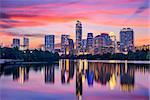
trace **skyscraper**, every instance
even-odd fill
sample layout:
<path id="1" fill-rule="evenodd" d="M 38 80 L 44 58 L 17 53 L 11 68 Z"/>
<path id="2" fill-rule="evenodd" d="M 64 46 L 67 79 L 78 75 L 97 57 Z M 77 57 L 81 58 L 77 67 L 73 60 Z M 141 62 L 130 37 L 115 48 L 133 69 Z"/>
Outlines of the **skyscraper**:
<path id="1" fill-rule="evenodd" d="M 47 50 L 53 52 L 54 50 L 54 35 L 45 35 L 45 50 Z"/>
<path id="2" fill-rule="evenodd" d="M 74 44 L 73 39 L 68 39 L 69 45 L 69 54 L 72 55 L 74 54 Z"/>
<path id="3" fill-rule="evenodd" d="M 20 39 L 16 38 L 14 38 L 13 41 L 12 46 L 13 48 L 16 47 L 19 49 L 20 49 Z"/>
<path id="4" fill-rule="evenodd" d="M 68 38 L 69 40 L 69 35 L 61 35 L 61 50 L 62 54 L 65 54 L 66 52 L 67 46 L 69 45 Z"/>
<path id="5" fill-rule="evenodd" d="M 96 54 L 100 54 L 109 53 L 107 52 L 112 53 L 115 51 L 113 51 L 113 47 L 111 47 L 112 45 L 112 41 L 110 37 L 107 33 L 101 33 L 101 35 L 97 35 L 94 39 L 94 53 Z"/>
<path id="6" fill-rule="evenodd" d="M 101 35 L 97 35 L 94 39 L 93 43 L 94 45 L 94 54 L 101 54 L 101 48 L 102 40 Z"/>
<path id="7" fill-rule="evenodd" d="M 103 40 L 102 46 L 110 46 L 112 43 L 112 41 L 110 37 L 107 33 L 101 33 L 101 36 Z"/>
<path id="8" fill-rule="evenodd" d="M 80 52 L 81 48 L 82 34 L 82 25 L 80 21 L 77 21 L 76 26 L 76 48 L 77 54 Z"/>
<path id="9" fill-rule="evenodd" d="M 129 28 L 123 28 L 122 30 L 121 28 L 120 35 L 120 51 L 122 52 L 126 52 L 131 50 L 132 52 L 134 48 L 134 33 L 133 29 Z"/>
<path id="10" fill-rule="evenodd" d="M 109 34 L 111 38 L 112 42 L 112 46 L 114 49 L 114 53 L 119 53 L 117 42 L 115 33 L 114 32 L 110 32 Z"/>
<path id="11" fill-rule="evenodd" d="M 82 39 L 81 46 L 81 50 L 80 50 L 84 55 L 86 53 L 87 41 L 86 39 Z"/>
<path id="12" fill-rule="evenodd" d="M 24 49 L 29 49 L 29 38 L 24 37 L 23 40 L 23 45 Z"/>
<path id="13" fill-rule="evenodd" d="M 93 47 L 93 33 L 88 33 L 87 36 L 87 52 L 89 53 L 93 53 L 91 51 Z"/>

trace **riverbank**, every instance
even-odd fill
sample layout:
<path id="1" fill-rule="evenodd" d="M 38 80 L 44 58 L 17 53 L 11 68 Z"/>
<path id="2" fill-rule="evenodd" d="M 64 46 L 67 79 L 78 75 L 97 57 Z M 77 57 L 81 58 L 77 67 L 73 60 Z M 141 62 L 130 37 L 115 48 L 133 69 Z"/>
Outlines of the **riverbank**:
<path id="1" fill-rule="evenodd" d="M 141 61 L 127 60 L 88 60 L 88 62 L 96 62 L 109 63 L 121 63 L 134 64 L 150 64 L 150 61 Z"/>
<path id="2" fill-rule="evenodd" d="M 0 64 L 47 64 L 52 62 L 37 61 L 38 62 L 27 62 L 22 60 L 18 60 L 8 59 L 0 59 Z M 54 62 L 54 61 L 53 60 L 53 62 Z"/>
<path id="3" fill-rule="evenodd" d="M 23 51 L 19 50 L 16 48 L 9 48 L 3 47 L 5 48 L 0 48 L 0 51 L 1 59 L 12 59 L 12 61 L 7 61 L 10 62 L 19 62 L 14 60 L 22 60 L 22 62 L 52 62 L 57 61 L 61 59 L 79 59 L 96 60 L 122 60 L 145 61 L 149 61 L 150 59 L 150 53 L 149 49 L 145 50 L 137 51 L 134 52 L 130 51 L 126 54 L 120 53 L 111 54 L 111 53 L 104 54 L 100 54 L 92 55 L 93 54 L 80 55 L 76 56 L 78 55 L 59 55 L 58 52 L 53 53 L 53 52 L 38 50 L 37 49 L 33 50 L 27 50 Z M 4 63 L 2 62 L 0 62 L 0 63 Z"/>
<path id="4" fill-rule="evenodd" d="M 117 59 L 95 59 L 97 58 L 93 59 L 83 58 L 82 59 L 78 58 L 61 58 L 55 61 L 25 61 L 21 60 L 7 59 L 0 59 L 0 64 L 45 64 L 54 62 L 58 62 L 60 60 L 66 59 L 71 60 L 75 60 L 73 61 L 80 60 L 87 60 L 91 62 L 102 62 L 106 63 L 104 62 L 115 63 L 119 63 L 117 62 L 123 63 L 127 63 L 125 62 L 130 63 L 136 63 L 140 64 L 140 63 L 144 64 L 145 63 L 149 63 L 150 65 L 150 60 L 138 60 L 134 59 L 136 60 L 127 59 L 123 60 Z"/>
<path id="5" fill-rule="evenodd" d="M 121 53 L 117 53 L 111 54 L 112 53 L 102 54 L 98 54 L 94 55 L 90 54 L 75 56 L 77 55 L 63 55 L 62 54 L 61 59 L 81 59 L 96 60 L 129 60 L 144 61 L 149 61 L 150 59 L 150 51 L 148 50 L 144 50 L 140 51 L 136 51 L 136 52 L 129 51 L 128 54 Z"/>
<path id="6" fill-rule="evenodd" d="M 68 60 L 74 60 L 72 61 L 83 60 L 87 60 L 89 62 L 95 62 L 110 63 L 124 63 L 135 64 L 133 63 L 140 64 L 150 64 L 150 61 L 140 60 L 96 60 L 82 59 L 67 59 Z M 42 61 L 32 62 L 28 62 L 21 60 L 6 59 L 0 59 L 0 64 L 46 64 L 54 62 L 58 62 L 59 61 L 46 62 Z M 64 60 L 63 59 L 58 59 L 61 60 Z M 65 61 L 66 59 L 64 59 Z"/>

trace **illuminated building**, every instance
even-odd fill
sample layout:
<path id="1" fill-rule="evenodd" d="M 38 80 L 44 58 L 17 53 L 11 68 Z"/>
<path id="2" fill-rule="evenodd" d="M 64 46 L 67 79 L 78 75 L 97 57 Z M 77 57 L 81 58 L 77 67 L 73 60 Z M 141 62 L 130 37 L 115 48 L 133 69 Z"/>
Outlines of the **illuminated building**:
<path id="1" fill-rule="evenodd" d="M 133 51 L 134 49 L 134 33 L 133 29 L 129 28 L 123 28 L 122 30 L 121 28 L 120 35 L 120 51 L 123 52 Z"/>
<path id="2" fill-rule="evenodd" d="M 47 50 L 51 52 L 55 51 L 54 50 L 54 44 L 55 40 L 54 39 L 54 35 L 45 35 L 45 50 Z"/>
<path id="3" fill-rule="evenodd" d="M 93 46 L 93 33 L 88 33 L 87 36 L 87 52 L 90 54 L 92 54 Z"/>
<path id="4" fill-rule="evenodd" d="M 86 54 L 87 41 L 86 39 L 82 39 L 81 44 L 81 48 L 80 52 L 82 52 L 82 54 Z"/>
<path id="5" fill-rule="evenodd" d="M 77 54 L 79 54 L 81 49 L 82 35 L 82 25 L 80 21 L 77 21 L 76 26 L 76 48 Z"/>
<path id="6" fill-rule="evenodd" d="M 16 38 L 14 38 L 13 41 L 12 46 L 13 48 L 16 47 L 19 49 L 20 49 L 20 39 Z"/>
<path id="7" fill-rule="evenodd" d="M 70 55 L 74 55 L 74 43 L 72 39 L 68 39 L 69 45 L 68 49 L 69 47 L 69 53 Z"/>
<path id="8" fill-rule="evenodd" d="M 101 52 L 100 53 L 101 49 L 100 46 L 101 48 L 100 42 L 101 44 L 102 39 L 100 35 L 97 35 L 94 39 L 94 54 L 100 54 Z"/>
<path id="9" fill-rule="evenodd" d="M 115 33 L 114 32 L 110 32 L 109 34 L 111 38 L 112 42 L 112 47 L 114 48 L 114 52 L 112 53 L 119 53 L 117 46 L 117 42 Z"/>
<path id="10" fill-rule="evenodd" d="M 24 37 L 23 40 L 23 44 L 24 50 L 29 49 L 29 38 Z"/>
<path id="11" fill-rule="evenodd" d="M 69 35 L 61 35 L 61 48 L 62 54 L 66 54 L 67 53 L 67 49 L 69 44 L 68 38 L 69 40 Z"/>
<path id="12" fill-rule="evenodd" d="M 120 43 L 121 42 L 117 41 L 116 46 L 116 53 L 119 53 L 120 51 Z"/>
<path id="13" fill-rule="evenodd" d="M 94 39 L 94 43 L 93 41 L 94 45 L 94 54 L 100 54 L 109 53 L 107 52 L 112 53 L 114 52 L 114 50 L 112 46 L 112 41 L 109 35 L 105 33 L 100 34 L 102 35 L 97 35 Z"/>

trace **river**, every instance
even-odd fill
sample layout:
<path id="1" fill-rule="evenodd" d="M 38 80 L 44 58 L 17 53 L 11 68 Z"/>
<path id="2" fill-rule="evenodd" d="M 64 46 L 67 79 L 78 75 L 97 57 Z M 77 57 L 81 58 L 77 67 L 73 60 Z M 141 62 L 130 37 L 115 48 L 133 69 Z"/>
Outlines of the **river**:
<path id="1" fill-rule="evenodd" d="M 66 59 L 50 64 L 31 64 L 5 65 L 1 65 L 0 70 L 0 100 L 77 100 L 75 99 L 84 100 L 140 100 L 149 100 L 150 78 L 149 80 L 150 73 L 149 62 L 139 62 L 134 61 L 133 63 L 130 61 L 102 61 L 94 60 L 90 61 L 86 60 L 71 60 Z"/>

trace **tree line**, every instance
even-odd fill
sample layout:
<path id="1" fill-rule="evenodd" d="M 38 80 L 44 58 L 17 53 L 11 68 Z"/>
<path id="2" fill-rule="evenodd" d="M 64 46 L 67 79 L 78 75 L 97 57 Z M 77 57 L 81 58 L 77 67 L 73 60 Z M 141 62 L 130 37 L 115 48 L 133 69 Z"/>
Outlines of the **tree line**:
<path id="1" fill-rule="evenodd" d="M 59 60 L 59 54 L 57 53 L 53 53 L 48 51 L 36 50 L 38 49 L 32 50 L 26 50 L 22 51 L 17 48 L 13 48 L 3 47 L 5 48 L 0 48 L 0 58 L 3 59 L 17 59 L 30 62 L 39 62 L 37 61 L 43 62 L 41 61 L 46 62 L 56 61 Z"/>
<path id="2" fill-rule="evenodd" d="M 134 52 L 130 51 L 126 54 L 122 53 L 117 53 L 113 54 L 109 53 L 101 55 L 99 54 L 95 55 L 89 54 L 76 56 L 74 55 L 66 55 L 64 56 L 63 54 L 62 59 L 70 58 L 68 59 L 81 59 L 96 60 L 150 60 L 150 52 L 147 48 L 147 50 L 142 49 L 144 50 L 137 50 Z"/>
<path id="3" fill-rule="evenodd" d="M 109 53 L 101 55 L 98 54 L 96 55 L 89 54 L 85 55 L 78 55 L 80 56 L 72 55 L 64 55 L 58 56 L 60 55 L 56 52 L 54 53 L 47 51 L 42 51 L 41 49 L 39 50 L 36 49 L 32 50 L 26 50 L 22 51 L 17 48 L 13 48 L 3 47 L 4 48 L 0 48 L 0 59 L 17 59 L 25 61 L 34 62 L 38 62 L 47 61 L 45 62 L 58 61 L 60 59 L 80 59 L 97 60 L 149 60 L 150 58 L 150 50 L 146 49 L 148 50 L 137 50 L 134 52 L 130 51 L 126 54 L 121 53 L 117 53 L 113 54 Z"/>

